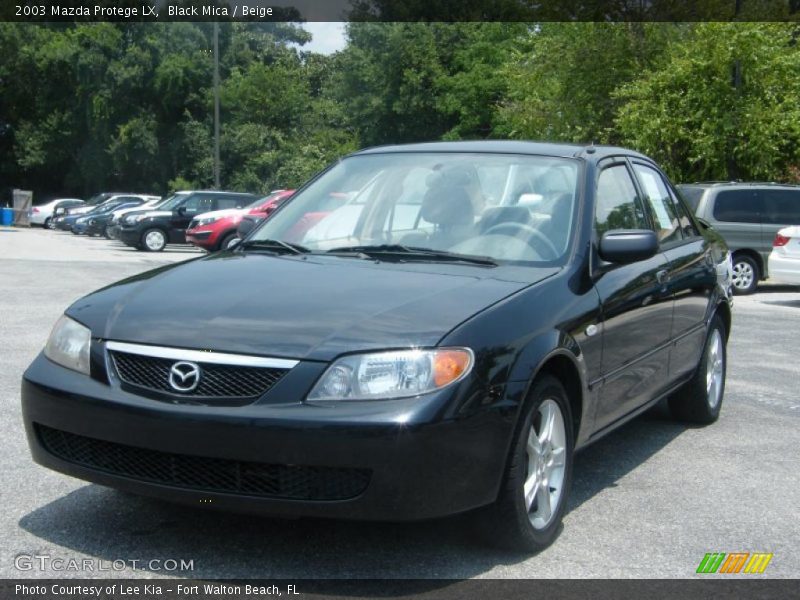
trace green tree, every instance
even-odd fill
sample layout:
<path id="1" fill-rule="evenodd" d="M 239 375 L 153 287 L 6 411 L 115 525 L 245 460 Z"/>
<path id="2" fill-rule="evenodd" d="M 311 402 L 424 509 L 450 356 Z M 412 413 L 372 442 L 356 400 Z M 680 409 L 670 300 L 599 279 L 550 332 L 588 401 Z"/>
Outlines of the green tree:
<path id="1" fill-rule="evenodd" d="M 796 26 L 773 23 L 704 23 L 696 26 L 691 37 L 683 43 L 671 45 L 670 59 L 658 68 L 649 70 L 614 94 L 621 105 L 616 121 L 624 141 L 660 160 L 674 177 L 685 180 L 718 179 L 786 179 L 792 167 L 800 164 L 800 50 L 796 42 Z"/>

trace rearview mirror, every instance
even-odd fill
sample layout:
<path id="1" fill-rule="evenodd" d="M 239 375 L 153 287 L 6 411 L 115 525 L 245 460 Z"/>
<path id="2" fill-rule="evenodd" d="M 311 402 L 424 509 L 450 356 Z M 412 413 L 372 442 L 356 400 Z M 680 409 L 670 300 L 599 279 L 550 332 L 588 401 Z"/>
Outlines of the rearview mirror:
<path id="1" fill-rule="evenodd" d="M 658 250 L 658 238 L 653 230 L 613 230 L 605 232 L 600 241 L 599 255 L 602 259 L 609 262 L 621 264 L 626 264 L 648 259 L 655 255 Z"/>
<path id="2" fill-rule="evenodd" d="M 243 239 L 255 228 L 259 221 L 259 220 L 252 217 L 243 217 L 238 227 L 237 231 L 237 235 L 239 239 Z"/>

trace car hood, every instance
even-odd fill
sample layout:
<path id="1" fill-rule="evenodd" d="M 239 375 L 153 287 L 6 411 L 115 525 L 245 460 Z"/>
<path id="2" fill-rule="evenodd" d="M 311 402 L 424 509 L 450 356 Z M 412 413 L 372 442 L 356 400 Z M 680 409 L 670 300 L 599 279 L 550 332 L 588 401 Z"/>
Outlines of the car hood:
<path id="1" fill-rule="evenodd" d="M 502 278 L 504 266 L 493 269 L 460 265 L 405 263 L 380 263 L 354 258 L 276 257 L 268 254 L 227 252 L 155 270 L 124 280 L 79 300 L 68 309 L 67 314 L 91 328 L 93 337 L 109 340 L 236 353 L 328 361 L 344 352 L 378 349 L 436 345 L 445 334 L 470 317 L 506 297 L 557 272 L 557 268 L 526 269 L 526 281 L 507 281 Z"/>
<path id="2" fill-rule="evenodd" d="M 142 205 L 136 206 L 120 209 L 113 211 L 113 215 L 116 219 L 132 212 L 146 212 L 152 209 L 152 206 L 147 205 L 151 203 L 145 203 Z"/>
<path id="3" fill-rule="evenodd" d="M 77 207 L 72 208 L 68 209 L 68 215 L 84 214 L 90 211 L 97 207 L 90 205 L 89 206 Z"/>
<path id="4" fill-rule="evenodd" d="M 207 212 L 199 214 L 193 217 L 193 219 L 200 219 L 215 218 L 217 219 L 245 213 L 244 209 L 238 209 L 234 208 L 232 209 L 225 209 Z"/>
<path id="5" fill-rule="evenodd" d="M 174 212 L 165 210 L 148 210 L 144 209 L 146 210 L 134 211 L 142 215 L 146 218 L 151 218 L 167 216 L 172 216 Z"/>

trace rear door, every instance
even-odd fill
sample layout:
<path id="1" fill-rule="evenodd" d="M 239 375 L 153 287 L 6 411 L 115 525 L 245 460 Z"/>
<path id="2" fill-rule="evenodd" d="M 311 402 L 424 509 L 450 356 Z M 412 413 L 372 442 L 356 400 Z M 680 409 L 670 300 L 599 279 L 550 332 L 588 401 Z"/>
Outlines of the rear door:
<path id="1" fill-rule="evenodd" d="M 712 292 L 716 283 L 716 273 L 709 246 L 689 217 L 687 209 L 678 199 L 665 176 L 652 165 L 634 160 L 633 165 L 654 229 L 658 236 L 661 250 L 666 256 L 669 266 L 667 284 L 673 303 L 673 316 L 670 337 L 672 344 L 669 363 L 669 377 L 672 382 L 683 377 L 692 371 L 698 363 L 705 339 L 705 321 Z"/>
<path id="2" fill-rule="evenodd" d="M 214 208 L 210 210 L 240 209 L 253 202 L 256 199 L 254 197 L 237 194 L 231 194 L 229 195 L 219 195 L 214 198 Z"/>
<path id="3" fill-rule="evenodd" d="M 595 285 L 601 300 L 603 317 L 602 383 L 595 420 L 595 429 L 601 429 L 612 424 L 651 399 L 668 386 L 668 365 L 673 306 L 667 283 L 669 266 L 665 255 L 660 252 L 649 259 L 625 265 L 599 264 Z M 630 167 L 623 157 L 602 164 L 596 188 L 595 234 L 598 241 L 605 231 L 616 229 L 645 229 L 650 227 L 642 199 L 638 194 Z"/>

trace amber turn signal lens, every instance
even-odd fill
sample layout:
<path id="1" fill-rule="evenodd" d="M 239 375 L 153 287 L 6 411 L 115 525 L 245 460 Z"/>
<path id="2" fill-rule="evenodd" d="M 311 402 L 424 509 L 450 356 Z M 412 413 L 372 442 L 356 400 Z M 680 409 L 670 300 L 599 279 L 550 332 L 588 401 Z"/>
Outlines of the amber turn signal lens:
<path id="1" fill-rule="evenodd" d="M 441 350 L 436 352 L 434 360 L 434 382 L 437 387 L 442 387 L 456 380 L 470 367 L 471 355 L 467 351 L 461 350 Z"/>

